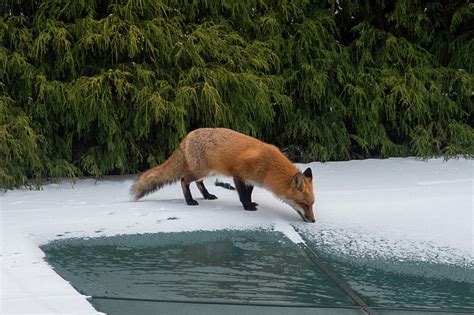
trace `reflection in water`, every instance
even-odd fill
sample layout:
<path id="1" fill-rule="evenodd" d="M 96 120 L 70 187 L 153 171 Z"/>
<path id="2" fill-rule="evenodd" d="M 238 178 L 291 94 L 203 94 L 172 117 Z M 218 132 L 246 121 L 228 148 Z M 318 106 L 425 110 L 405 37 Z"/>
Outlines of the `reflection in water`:
<path id="1" fill-rule="evenodd" d="M 48 261 L 62 277 L 66 279 L 82 293 L 91 296 L 122 297 L 165 300 L 245 302 L 255 303 L 270 302 L 300 304 L 353 305 L 352 301 L 324 274 L 307 258 L 303 251 L 280 233 L 267 231 L 215 231 L 213 232 L 193 232 L 132 235 L 86 239 L 74 239 L 55 241 L 42 247 Z"/>

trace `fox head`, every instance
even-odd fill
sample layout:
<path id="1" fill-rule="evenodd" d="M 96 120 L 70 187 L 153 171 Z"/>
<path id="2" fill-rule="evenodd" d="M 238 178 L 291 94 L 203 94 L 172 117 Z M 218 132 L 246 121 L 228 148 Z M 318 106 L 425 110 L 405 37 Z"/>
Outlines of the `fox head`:
<path id="1" fill-rule="evenodd" d="M 283 198 L 284 201 L 288 204 L 301 216 L 304 221 L 309 222 L 315 222 L 314 211 L 313 213 L 314 195 L 313 191 L 312 178 L 313 178 L 311 169 L 307 168 L 303 173 L 299 172 L 292 177 L 290 185 Z"/>

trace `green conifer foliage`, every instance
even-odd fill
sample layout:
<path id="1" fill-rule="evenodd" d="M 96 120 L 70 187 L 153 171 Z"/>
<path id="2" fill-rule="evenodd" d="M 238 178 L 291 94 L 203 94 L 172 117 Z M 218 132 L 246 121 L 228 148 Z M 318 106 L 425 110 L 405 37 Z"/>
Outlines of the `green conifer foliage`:
<path id="1" fill-rule="evenodd" d="M 415 155 L 423 158 L 440 155 L 448 157 L 474 155 L 473 111 L 474 89 L 474 5 L 467 0 L 445 1 L 416 1 L 342 0 L 338 1 L 276 0 L 192 0 L 7 0 L 0 5 L 0 186 L 8 188 L 32 184 L 27 179 L 36 179 L 35 185 L 40 185 L 43 179 L 89 175 L 99 178 L 107 174 L 136 172 L 163 162 L 189 130 L 201 127 L 228 127 L 280 145 L 293 158 L 302 161 Z"/>

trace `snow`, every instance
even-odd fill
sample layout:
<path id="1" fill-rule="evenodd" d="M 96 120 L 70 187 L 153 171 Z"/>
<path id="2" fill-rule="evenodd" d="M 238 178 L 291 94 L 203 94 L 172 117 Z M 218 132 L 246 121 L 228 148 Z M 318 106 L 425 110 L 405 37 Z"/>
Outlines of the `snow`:
<path id="1" fill-rule="evenodd" d="M 37 246 L 52 240 L 61 238 L 105 236 L 125 234 L 203 230 L 269 228 L 283 233 L 296 243 L 303 242 L 296 229 L 331 247 L 335 251 L 355 256 L 394 257 L 400 260 L 413 259 L 450 264 L 473 265 L 473 161 L 464 159 L 421 161 L 413 158 L 397 159 L 349 161 L 345 162 L 312 163 L 316 196 L 315 212 L 317 223 L 304 223 L 296 212 L 263 189 L 254 189 L 253 199 L 260 204 L 258 212 L 243 211 L 235 192 L 214 186 L 214 177 L 205 181 L 210 192 L 218 196 L 219 200 L 203 200 L 193 184 L 192 193 L 201 205 L 185 206 L 180 185 L 169 186 L 137 202 L 132 202 L 128 192 L 134 176 L 110 177 L 98 182 L 90 179 L 79 180 L 74 186 L 65 180 L 58 184 L 47 184 L 40 192 L 26 189 L 10 191 L 1 195 L 1 278 L 0 313 L 98 314 L 87 301 L 43 261 L 44 254 Z M 228 178 L 218 177 L 222 181 L 231 182 Z M 298 165 L 302 170 L 308 165 Z"/>

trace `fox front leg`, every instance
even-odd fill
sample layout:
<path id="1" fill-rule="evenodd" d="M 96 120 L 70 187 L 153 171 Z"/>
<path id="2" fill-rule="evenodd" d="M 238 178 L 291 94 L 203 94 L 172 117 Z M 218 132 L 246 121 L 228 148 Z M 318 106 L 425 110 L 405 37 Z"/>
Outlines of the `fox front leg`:
<path id="1" fill-rule="evenodd" d="M 248 198 L 249 201 L 251 205 L 256 206 L 254 207 L 258 206 L 258 203 L 254 202 L 252 202 L 251 194 L 252 194 L 254 187 L 253 185 L 246 185 L 247 192 Z"/>
<path id="2" fill-rule="evenodd" d="M 253 189 L 249 191 L 248 188 L 243 181 L 236 177 L 234 177 L 234 183 L 239 196 L 239 198 L 245 210 L 252 211 L 257 211 L 256 204 L 255 204 L 251 202 L 250 195 Z"/>

